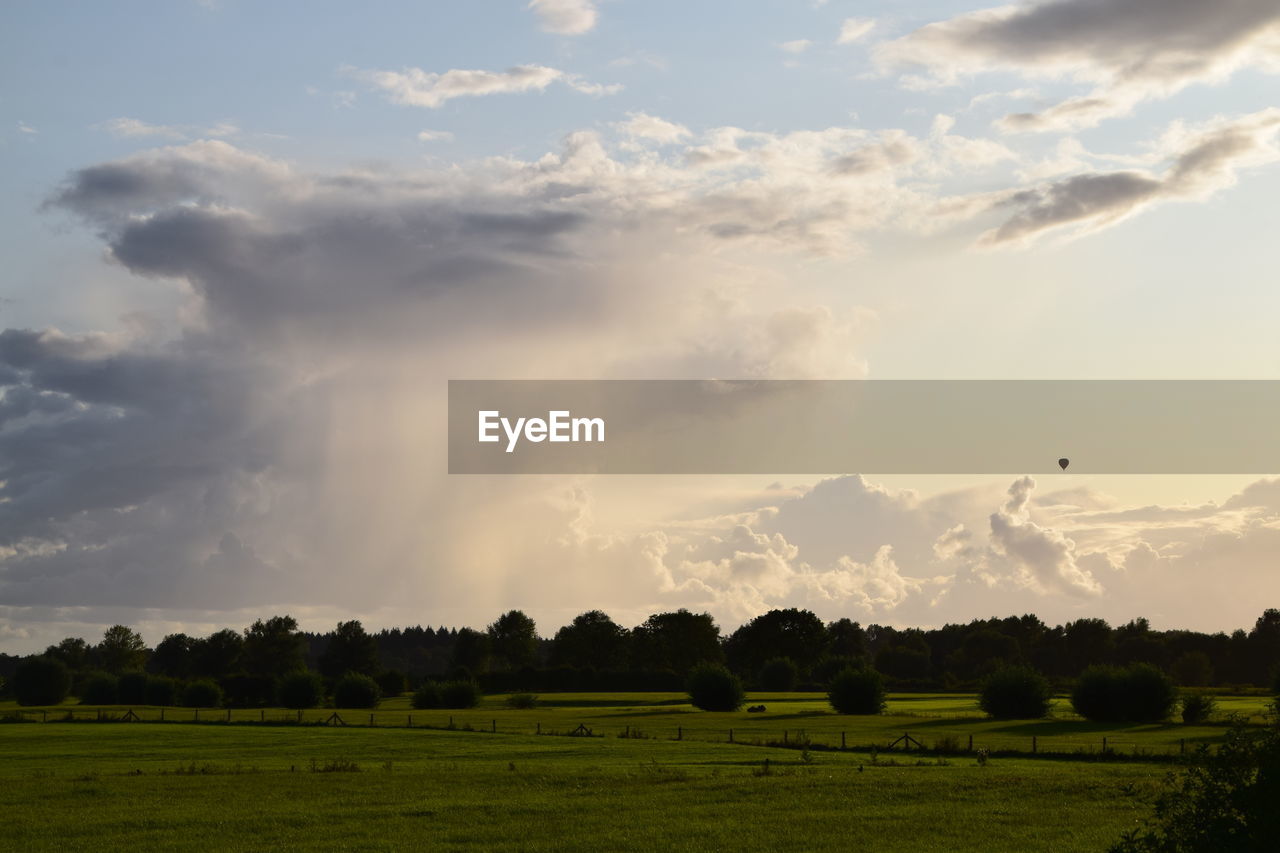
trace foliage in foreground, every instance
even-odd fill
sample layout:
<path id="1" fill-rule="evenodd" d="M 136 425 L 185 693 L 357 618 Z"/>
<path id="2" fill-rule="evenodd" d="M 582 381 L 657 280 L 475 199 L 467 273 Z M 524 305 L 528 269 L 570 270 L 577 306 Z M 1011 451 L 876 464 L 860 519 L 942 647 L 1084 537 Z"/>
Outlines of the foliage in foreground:
<path id="1" fill-rule="evenodd" d="M 1280 729 L 1275 723 L 1262 733 L 1237 725 L 1228 734 L 1223 746 L 1214 751 L 1202 745 L 1191 768 L 1180 776 L 1170 776 L 1166 791 L 1156 800 L 1154 817 L 1145 827 L 1128 833 L 1111 848 L 1112 853 L 1260 853 L 1277 850 L 1280 838 Z"/>
<path id="2" fill-rule="evenodd" d="M 740 680 L 725 667 L 718 664 L 702 664 L 693 668 L 688 679 L 688 692 L 691 703 L 697 708 L 707 711 L 734 711 L 741 707 L 745 700 L 745 694 Z"/>
<path id="3" fill-rule="evenodd" d="M 1027 667 L 1007 667 L 992 674 L 983 684 L 979 699 L 979 706 L 987 714 L 998 719 L 1038 719 L 1047 716 L 1051 705 L 1051 691 L 1049 683 L 1045 677 L 1035 670 Z"/>
<path id="4" fill-rule="evenodd" d="M 867 668 L 847 668 L 835 676 L 829 686 L 828 697 L 831 705 L 840 714 L 860 715 L 879 714 L 886 706 L 886 695 L 883 679 L 878 671 Z"/>

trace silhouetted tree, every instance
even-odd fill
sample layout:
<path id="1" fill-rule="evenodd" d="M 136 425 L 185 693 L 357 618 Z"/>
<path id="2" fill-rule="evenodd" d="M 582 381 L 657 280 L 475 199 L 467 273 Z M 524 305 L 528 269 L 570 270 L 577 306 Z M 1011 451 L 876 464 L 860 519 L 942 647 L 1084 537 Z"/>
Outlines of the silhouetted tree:
<path id="1" fill-rule="evenodd" d="M 241 662 L 244 670 L 251 675 L 277 678 L 289 672 L 305 668 L 297 622 L 293 617 L 286 615 L 255 621 L 245 632 L 244 646 L 241 655 Z"/>
<path id="2" fill-rule="evenodd" d="M 582 668 L 591 667 L 598 670 L 621 669 L 626 666 L 626 650 L 629 633 L 602 611 L 594 610 L 577 615 L 570 624 L 559 629 L 555 635 L 551 653 L 552 664 Z"/>
<path id="3" fill-rule="evenodd" d="M 210 678 L 222 678 L 236 671 L 240 666 L 245 644 L 244 637 L 232 629 L 222 629 L 203 639 L 194 641 L 192 645 L 192 674 Z"/>
<path id="4" fill-rule="evenodd" d="M 725 650 L 730 662 L 741 671 L 756 672 L 771 658 L 782 657 L 790 659 L 800 671 L 807 672 L 822 653 L 828 642 L 825 624 L 811 611 L 792 608 L 771 610 L 742 625 L 726 641 Z"/>
<path id="5" fill-rule="evenodd" d="M 115 625 L 107 629 L 102 640 L 93 650 L 93 654 L 99 665 L 105 671 L 118 674 L 127 670 L 140 670 L 146 660 L 146 646 L 141 636 L 127 626 Z"/>
<path id="6" fill-rule="evenodd" d="M 329 636 L 327 645 L 318 662 L 320 672 L 331 678 L 337 678 L 349 672 L 372 676 L 380 670 L 377 645 L 373 637 L 368 634 L 358 619 L 339 623 Z"/>
<path id="7" fill-rule="evenodd" d="M 506 669 L 517 669 L 531 665 L 535 662 L 538 647 L 535 621 L 519 610 L 512 610 L 503 614 L 493 623 L 488 626 L 486 632 L 490 639 L 491 654 L 499 666 Z"/>
<path id="8" fill-rule="evenodd" d="M 632 658 L 641 669 L 670 669 L 678 673 L 687 673 L 697 664 L 707 662 L 717 663 L 722 661 L 724 656 L 720 643 L 720 631 L 709 613 L 694 614 L 683 608 L 678 611 L 654 614 L 632 631 Z"/>
<path id="9" fill-rule="evenodd" d="M 168 634 L 154 649 L 148 662 L 148 671 L 180 679 L 190 678 L 194 670 L 196 641 L 184 633 Z"/>
<path id="10" fill-rule="evenodd" d="M 488 634 L 479 632 L 469 628 L 459 629 L 454 641 L 450 662 L 451 669 L 466 668 L 470 673 L 482 672 L 487 668 L 490 656 L 490 638 Z"/>

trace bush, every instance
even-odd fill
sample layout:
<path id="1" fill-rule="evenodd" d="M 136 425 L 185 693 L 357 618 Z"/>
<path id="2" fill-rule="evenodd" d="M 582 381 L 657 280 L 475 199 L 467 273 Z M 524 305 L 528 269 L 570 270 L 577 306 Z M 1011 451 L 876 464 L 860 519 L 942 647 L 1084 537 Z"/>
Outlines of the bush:
<path id="1" fill-rule="evenodd" d="M 798 671 L 796 665 L 790 658 L 782 657 L 777 657 L 766 662 L 762 668 L 759 677 L 761 690 L 783 692 L 793 690 L 798 680 Z"/>
<path id="2" fill-rule="evenodd" d="M 132 671 L 121 674 L 118 681 L 118 703 L 125 705 L 141 705 L 146 703 L 148 677 L 144 672 Z"/>
<path id="3" fill-rule="evenodd" d="M 60 704 L 69 694 L 71 683 L 71 677 L 67 668 L 61 661 L 43 656 L 28 658 L 17 665 L 13 675 L 13 692 L 18 704 L 24 706 Z"/>
<path id="4" fill-rule="evenodd" d="M 174 679 L 163 676 L 153 676 L 148 678 L 146 688 L 146 704 L 156 706 L 171 706 L 176 703 L 178 694 L 178 684 Z"/>
<path id="5" fill-rule="evenodd" d="M 1280 799 L 1280 729 L 1273 725 L 1260 733 L 1240 724 L 1229 731 L 1223 744 L 1215 750 L 1200 746 L 1187 773 L 1169 775 L 1166 789 L 1156 800 L 1154 817 L 1140 829 L 1128 832 L 1111 850 L 1115 853 L 1155 853 L 1275 850 L 1280 831 L 1280 811 L 1274 806 Z"/>
<path id="6" fill-rule="evenodd" d="M 335 708 L 373 708 L 377 706 L 380 696 L 378 685 L 373 679 L 365 675 L 354 673 L 348 673 L 335 684 L 333 692 L 333 703 Z"/>
<path id="7" fill-rule="evenodd" d="M 1016 666 L 1000 669 L 987 678 L 982 686 L 979 701 L 980 708 L 990 716 L 999 719 L 1038 719 L 1046 716 L 1050 708 L 1051 690 L 1047 679 L 1034 669 Z"/>
<path id="8" fill-rule="evenodd" d="M 434 682 L 429 680 L 424 682 L 414 693 L 411 698 L 412 707 L 416 709 L 436 709 L 442 707 L 442 699 L 440 687 Z"/>
<path id="9" fill-rule="evenodd" d="M 1172 680 L 1162 671 L 1152 665 L 1139 663 L 1125 668 L 1106 666 L 1091 666 L 1080 675 L 1072 694 L 1072 705 L 1076 712 L 1087 719 L 1098 721 L 1158 722 L 1169 718 L 1177 701 L 1177 692 Z"/>
<path id="10" fill-rule="evenodd" d="M 1197 692 L 1184 695 L 1182 699 L 1182 721 L 1187 724 L 1198 724 L 1206 721 L 1218 710 L 1216 701 L 1212 696 Z"/>
<path id="11" fill-rule="evenodd" d="M 407 679 L 403 672 L 395 670 L 387 670 L 374 677 L 382 696 L 388 698 L 397 697 L 403 694 L 407 688 Z"/>
<path id="12" fill-rule="evenodd" d="M 524 710 L 532 709 L 536 707 L 538 700 L 538 696 L 530 693 L 516 693 L 509 696 L 506 701 L 506 705 L 510 708 Z"/>
<path id="13" fill-rule="evenodd" d="M 690 673 L 687 683 L 687 690 L 692 704 L 699 709 L 707 711 L 734 711 L 741 707 L 745 700 L 745 694 L 740 680 L 722 665 L 708 663 L 704 663 L 695 667 Z"/>
<path id="14" fill-rule="evenodd" d="M 118 703 L 118 681 L 116 677 L 104 672 L 95 672 L 88 676 L 80 690 L 80 703 L 88 705 L 113 705 Z"/>
<path id="15" fill-rule="evenodd" d="M 323 685 L 318 675 L 308 670 L 299 670 L 286 675 L 281 681 L 278 690 L 279 700 L 284 707 L 292 709 L 304 709 L 318 707 L 323 699 Z"/>
<path id="16" fill-rule="evenodd" d="M 184 707 L 201 708 L 214 708 L 222 704 L 222 689 L 215 683 L 208 680 L 197 680 L 187 684 L 183 690 L 181 703 Z"/>
<path id="17" fill-rule="evenodd" d="M 470 680 L 456 680 L 443 683 L 440 688 L 441 708 L 458 709 L 472 708 L 479 704 L 482 694 L 477 684 Z"/>
<path id="18" fill-rule="evenodd" d="M 885 709 L 885 692 L 883 679 L 879 672 L 869 668 L 847 668 L 836 675 L 829 684 L 828 695 L 830 703 L 836 712 L 843 714 L 867 715 L 878 714 Z"/>

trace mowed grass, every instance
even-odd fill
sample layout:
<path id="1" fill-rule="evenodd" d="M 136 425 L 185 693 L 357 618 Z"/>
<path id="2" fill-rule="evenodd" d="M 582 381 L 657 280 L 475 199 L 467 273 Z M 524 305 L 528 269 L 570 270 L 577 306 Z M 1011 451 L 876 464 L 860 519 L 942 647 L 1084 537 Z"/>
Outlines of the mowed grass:
<path id="1" fill-rule="evenodd" d="M 16 850 L 163 849 L 183 850 L 298 849 L 339 850 L 439 849 L 488 851 L 719 850 L 989 851 L 1100 850 L 1141 819 L 1165 769 L 1148 763 L 1063 761 L 993 758 L 983 767 L 971 756 L 944 758 L 894 755 L 895 765 L 873 764 L 866 753 L 801 752 L 727 743 L 608 737 L 578 738 L 406 728 L 113 724 L 0 725 L 0 810 L 5 816 L 4 844 Z"/>

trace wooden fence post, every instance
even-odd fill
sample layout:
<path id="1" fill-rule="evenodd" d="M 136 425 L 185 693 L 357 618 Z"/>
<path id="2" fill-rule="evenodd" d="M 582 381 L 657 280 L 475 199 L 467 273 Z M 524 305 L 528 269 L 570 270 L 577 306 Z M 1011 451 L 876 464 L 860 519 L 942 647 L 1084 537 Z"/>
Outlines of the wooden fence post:
<path id="1" fill-rule="evenodd" d="M 628 724 L 625 728 L 624 733 L 624 738 L 630 737 L 629 736 L 630 727 Z"/>
<path id="2" fill-rule="evenodd" d="M 846 732 L 842 731 L 841 734 L 841 748 L 842 750 L 846 749 Z"/>
<path id="3" fill-rule="evenodd" d="M 1108 740 L 1105 735 L 1102 739 L 1102 749 L 1105 754 L 1108 748 Z"/>
<path id="4" fill-rule="evenodd" d="M 371 728 L 374 724 L 374 715 L 372 712 L 369 716 L 369 725 Z"/>
<path id="5" fill-rule="evenodd" d="M 1037 736 L 1033 735 L 1032 738 L 1032 750 L 1031 750 L 1033 754 L 1037 753 Z"/>
<path id="6" fill-rule="evenodd" d="M 784 745 L 788 743 L 788 731 L 784 729 L 784 735 L 783 742 L 784 740 Z"/>
<path id="7" fill-rule="evenodd" d="M 968 740 L 968 752 L 973 752 L 973 735 L 969 733 Z"/>
<path id="8" fill-rule="evenodd" d="M 198 708 L 194 710 L 193 722 L 199 722 L 199 710 Z"/>
<path id="9" fill-rule="evenodd" d="M 491 720 L 491 731 L 492 733 L 496 733 L 496 719 Z"/>
<path id="10" fill-rule="evenodd" d="M 47 722 L 47 713 L 46 709 L 41 711 L 42 718 L 42 722 Z"/>
<path id="11" fill-rule="evenodd" d="M 297 709 L 297 723 L 302 723 L 303 713 L 302 709 Z"/>
<path id="12" fill-rule="evenodd" d="M 682 741 L 682 726 L 678 726 L 677 735 L 677 739 L 678 741 Z"/>
<path id="13" fill-rule="evenodd" d="M 732 728 L 730 728 L 729 731 L 729 742 L 732 743 L 734 742 L 734 733 Z"/>
<path id="14" fill-rule="evenodd" d="M 260 722 L 265 722 L 265 709 L 261 709 L 260 712 Z"/>
<path id="15" fill-rule="evenodd" d="M 232 709 L 228 708 L 226 714 L 226 722 L 230 723 L 231 719 L 231 710 Z"/>
<path id="16" fill-rule="evenodd" d="M 412 715 L 410 714 L 411 715 L 407 715 L 407 726 L 411 728 L 413 724 L 412 721 Z"/>
<path id="17" fill-rule="evenodd" d="M 541 726 L 540 721 L 536 723 L 536 733 L 537 735 L 541 735 Z"/>

